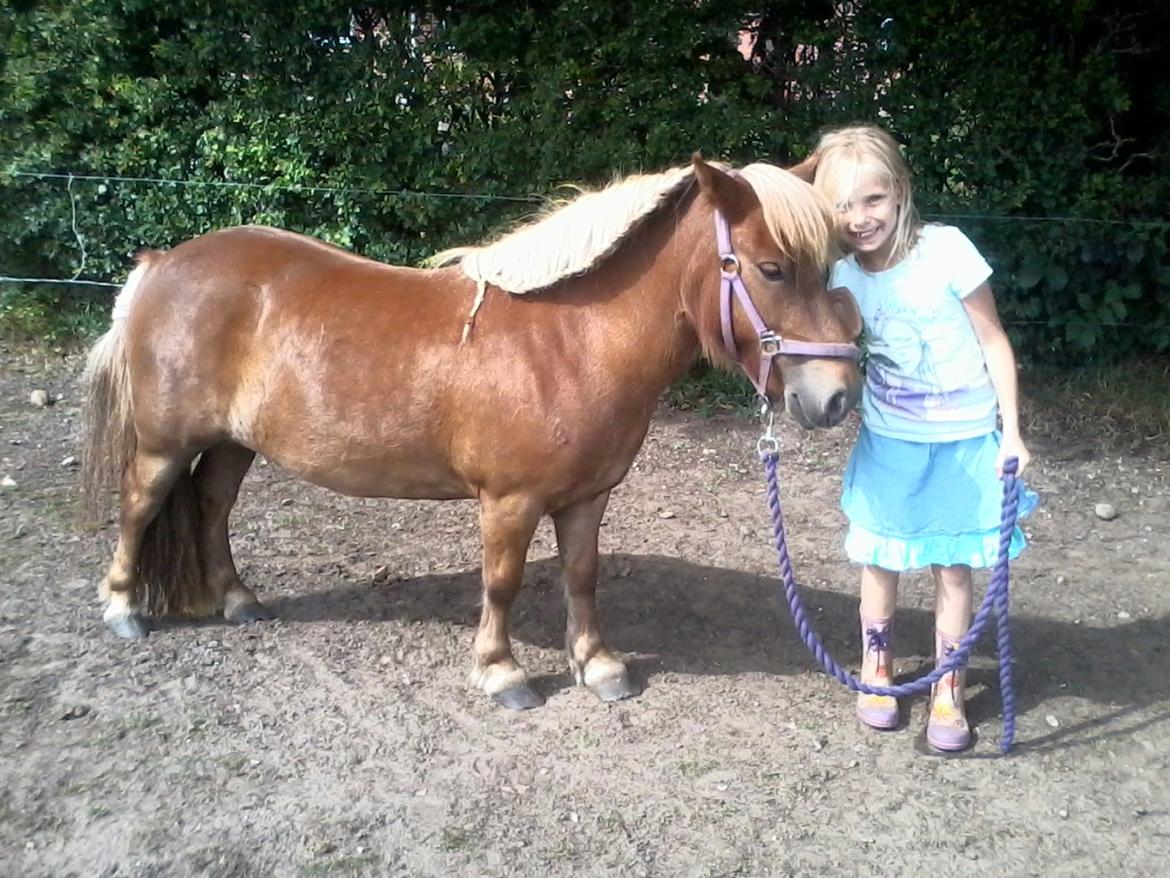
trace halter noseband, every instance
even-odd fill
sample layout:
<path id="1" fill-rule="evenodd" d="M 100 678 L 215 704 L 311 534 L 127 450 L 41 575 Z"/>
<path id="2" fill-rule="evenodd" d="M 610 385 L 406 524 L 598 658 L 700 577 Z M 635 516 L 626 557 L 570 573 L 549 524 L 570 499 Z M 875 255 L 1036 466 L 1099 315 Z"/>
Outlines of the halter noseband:
<path id="1" fill-rule="evenodd" d="M 739 361 L 732 326 L 732 296 L 733 292 L 758 335 L 760 347 L 760 359 L 758 377 L 748 374 L 761 398 L 767 400 L 766 387 L 773 358 L 782 355 L 837 358 L 858 360 L 859 348 L 851 343 L 819 343 L 785 339 L 767 327 L 746 289 L 740 275 L 740 264 L 732 248 L 729 225 L 718 208 L 713 212 L 722 281 L 720 299 L 721 325 L 724 347 L 733 360 Z"/>

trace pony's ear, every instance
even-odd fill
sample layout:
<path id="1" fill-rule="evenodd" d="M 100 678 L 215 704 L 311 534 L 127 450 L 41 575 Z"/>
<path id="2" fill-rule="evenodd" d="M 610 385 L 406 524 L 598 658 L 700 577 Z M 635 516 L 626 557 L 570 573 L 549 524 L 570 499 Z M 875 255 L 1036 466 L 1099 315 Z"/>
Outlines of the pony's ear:
<path id="1" fill-rule="evenodd" d="M 818 154 L 814 152 L 798 164 L 787 169 L 791 173 L 810 185 L 814 182 L 818 161 Z"/>
<path id="2" fill-rule="evenodd" d="M 722 211 L 729 221 L 733 221 L 750 208 L 750 199 L 746 196 L 750 189 L 743 181 L 733 179 L 729 174 L 705 161 L 698 151 L 692 155 L 692 163 L 695 177 L 703 193 Z"/>

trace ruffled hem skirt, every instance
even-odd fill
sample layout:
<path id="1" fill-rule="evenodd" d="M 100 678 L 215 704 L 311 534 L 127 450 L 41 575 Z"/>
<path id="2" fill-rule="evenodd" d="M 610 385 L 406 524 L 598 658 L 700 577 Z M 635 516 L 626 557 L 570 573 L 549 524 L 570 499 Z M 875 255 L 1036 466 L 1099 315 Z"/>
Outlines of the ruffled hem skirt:
<path id="1" fill-rule="evenodd" d="M 844 544 L 850 561 L 900 572 L 936 564 L 947 566 L 962 564 L 977 568 L 993 567 L 998 558 L 1003 486 L 994 469 L 999 447 L 999 433 L 951 442 L 909 442 L 874 434 L 863 426 L 843 478 L 842 507 L 850 523 Z M 1018 519 L 1026 517 L 1036 506 L 1039 496 L 1021 485 Z M 1009 548 L 1009 558 L 1016 558 L 1026 546 L 1026 538 L 1018 526 L 1014 529 Z"/>

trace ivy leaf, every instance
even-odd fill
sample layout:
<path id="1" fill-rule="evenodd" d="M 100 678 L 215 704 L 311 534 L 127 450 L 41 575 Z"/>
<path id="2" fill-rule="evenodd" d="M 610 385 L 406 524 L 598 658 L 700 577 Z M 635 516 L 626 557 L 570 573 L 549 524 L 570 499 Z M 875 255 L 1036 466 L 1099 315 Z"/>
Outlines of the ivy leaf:
<path id="1" fill-rule="evenodd" d="M 1058 292 L 1062 290 L 1068 285 L 1069 277 L 1067 272 L 1060 264 L 1052 264 L 1047 269 L 1045 278 L 1047 287 L 1054 292 Z"/>
<path id="2" fill-rule="evenodd" d="M 1025 290 L 1033 288 L 1042 280 L 1045 275 L 1045 267 L 1043 262 L 1037 258 L 1030 255 L 1016 275 L 1016 281 L 1020 288 Z"/>

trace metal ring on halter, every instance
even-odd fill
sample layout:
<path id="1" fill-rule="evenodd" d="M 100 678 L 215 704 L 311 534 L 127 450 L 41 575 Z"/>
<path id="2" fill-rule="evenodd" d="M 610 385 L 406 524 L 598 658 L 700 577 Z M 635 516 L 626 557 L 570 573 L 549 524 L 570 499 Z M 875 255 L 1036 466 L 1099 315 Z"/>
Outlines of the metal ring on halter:
<path id="1" fill-rule="evenodd" d="M 764 433 L 757 442 L 757 450 L 760 457 L 764 458 L 771 454 L 778 455 L 780 446 L 779 438 L 773 434 L 773 429 L 775 417 L 775 412 L 769 400 L 765 397 L 760 413 L 762 418 L 766 417 L 766 424 Z"/>
<path id="2" fill-rule="evenodd" d="M 760 335 L 760 352 L 762 356 L 773 357 L 779 355 L 782 351 L 782 339 L 771 330 Z"/>
<path id="3" fill-rule="evenodd" d="M 726 254 L 720 256 L 720 266 L 724 274 L 731 275 L 740 273 L 740 264 L 735 254 Z"/>

